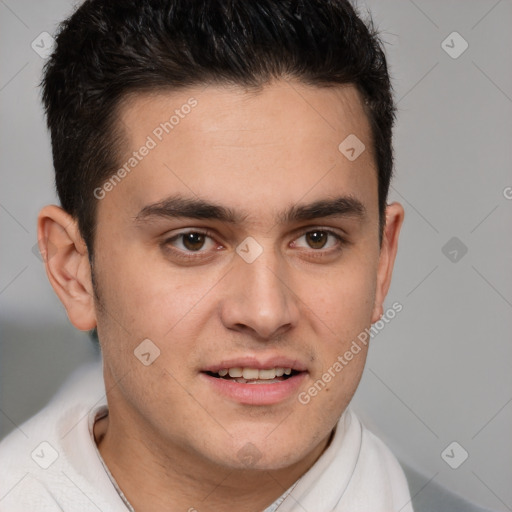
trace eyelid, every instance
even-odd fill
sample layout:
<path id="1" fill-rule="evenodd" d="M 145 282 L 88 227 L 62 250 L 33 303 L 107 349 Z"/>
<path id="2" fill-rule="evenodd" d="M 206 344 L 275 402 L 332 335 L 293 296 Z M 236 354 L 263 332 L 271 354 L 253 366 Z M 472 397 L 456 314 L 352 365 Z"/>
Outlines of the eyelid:
<path id="1" fill-rule="evenodd" d="M 191 228 L 183 228 L 171 236 L 165 236 L 162 245 L 179 257 L 190 260 L 204 258 L 208 254 L 212 256 L 212 250 L 187 251 L 176 247 L 169 247 L 170 243 L 175 241 L 182 236 L 191 233 L 195 233 L 203 235 L 211 239 L 218 249 L 224 245 L 218 242 L 216 233 L 210 229 L 206 228 Z M 325 249 L 317 249 L 301 247 L 297 247 L 298 250 L 313 252 L 319 254 L 333 252 L 339 250 L 350 243 L 346 237 L 333 228 L 316 225 L 311 225 L 300 228 L 296 230 L 292 240 L 289 244 L 293 244 L 298 239 L 313 231 L 322 231 L 335 238 L 338 242 L 336 246 Z M 344 234 L 344 231 L 340 229 Z"/>
<path id="2" fill-rule="evenodd" d="M 305 235 L 310 232 L 319 231 L 324 232 L 335 237 L 340 243 L 344 244 L 348 244 L 349 242 L 345 234 L 342 234 L 332 228 L 325 227 L 319 226 L 307 226 L 307 228 L 301 228 L 297 233 L 292 242 Z M 318 252 L 321 250 L 315 250 Z"/>
<path id="3" fill-rule="evenodd" d="M 223 245 L 217 241 L 215 233 L 206 228 L 184 228 L 171 236 L 167 235 L 164 238 L 161 244 L 163 248 L 173 252 L 181 257 L 190 259 L 202 257 L 210 251 L 206 250 L 192 251 L 188 251 L 172 246 L 171 243 L 174 242 L 183 236 L 192 233 L 200 234 L 210 239 L 215 244 L 217 249 Z"/>
<path id="4" fill-rule="evenodd" d="M 215 235 L 212 231 L 207 228 L 183 228 L 182 230 L 176 233 L 171 236 L 165 234 L 165 243 L 172 241 L 178 238 L 178 237 L 192 233 L 195 233 L 210 237 L 215 240 Z"/>

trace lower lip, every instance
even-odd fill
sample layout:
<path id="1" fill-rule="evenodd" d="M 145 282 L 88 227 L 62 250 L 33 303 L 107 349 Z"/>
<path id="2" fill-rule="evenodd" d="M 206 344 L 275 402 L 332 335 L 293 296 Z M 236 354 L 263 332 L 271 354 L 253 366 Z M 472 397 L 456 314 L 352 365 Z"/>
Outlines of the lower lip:
<path id="1" fill-rule="evenodd" d="M 242 404 L 255 405 L 270 405 L 278 403 L 297 395 L 298 390 L 306 376 L 307 372 L 301 372 L 282 381 L 268 384 L 261 383 L 251 384 L 238 383 L 227 379 L 213 377 L 205 373 L 201 373 L 201 376 L 214 388 L 216 392 Z"/>

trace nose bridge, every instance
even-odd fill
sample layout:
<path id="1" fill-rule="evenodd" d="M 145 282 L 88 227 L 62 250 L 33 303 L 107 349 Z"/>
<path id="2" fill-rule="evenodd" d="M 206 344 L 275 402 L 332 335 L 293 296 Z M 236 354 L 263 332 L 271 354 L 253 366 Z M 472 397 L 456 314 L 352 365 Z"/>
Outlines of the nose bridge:
<path id="1" fill-rule="evenodd" d="M 293 295 L 286 284 L 285 265 L 277 252 L 270 246 L 260 248 L 256 257 L 254 252 L 256 248 L 249 246 L 245 247 L 246 253 L 237 251 L 239 256 L 235 258 L 233 271 L 229 273 L 231 282 L 229 295 L 225 300 L 223 311 L 223 320 L 227 327 L 238 329 L 248 328 L 257 333 L 260 337 L 267 338 L 295 325 L 298 318 L 297 306 Z M 252 251 L 251 259 L 244 257 Z"/>
<path id="2" fill-rule="evenodd" d="M 267 255 L 261 257 L 260 261 L 256 261 L 250 265 L 241 265 L 243 274 L 245 278 L 248 287 L 247 289 L 254 298 L 261 300 L 262 307 L 271 304 L 284 304 L 287 298 L 286 288 L 284 285 L 284 278 L 282 266 L 275 255 L 268 255 L 272 251 L 267 251 Z"/>

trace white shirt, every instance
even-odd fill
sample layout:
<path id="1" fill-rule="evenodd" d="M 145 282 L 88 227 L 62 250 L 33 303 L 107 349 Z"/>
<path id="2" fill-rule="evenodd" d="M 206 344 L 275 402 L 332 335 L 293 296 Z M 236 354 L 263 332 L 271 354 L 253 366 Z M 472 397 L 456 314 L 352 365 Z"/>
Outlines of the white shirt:
<path id="1" fill-rule="evenodd" d="M 96 365 L 83 370 L 72 384 L 67 384 L 44 409 L 13 432 L 0 443 L 0 512 L 126 512 L 132 510 L 104 465 L 94 440 L 93 426 L 96 419 L 106 414 L 106 399 L 100 366 Z M 354 413 L 348 408 L 339 420 L 334 437 L 326 450 L 313 466 L 278 500 L 263 512 L 305 512 L 413 512 L 408 486 L 400 465 L 386 446 L 362 425 Z"/>

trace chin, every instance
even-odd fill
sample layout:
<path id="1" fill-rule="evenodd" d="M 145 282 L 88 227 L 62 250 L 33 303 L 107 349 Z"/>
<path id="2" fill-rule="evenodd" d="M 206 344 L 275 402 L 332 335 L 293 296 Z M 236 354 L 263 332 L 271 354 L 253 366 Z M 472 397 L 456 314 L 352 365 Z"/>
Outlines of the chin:
<path id="1" fill-rule="evenodd" d="M 230 453 L 229 460 L 226 460 L 225 452 L 221 454 L 217 453 L 217 460 L 224 465 L 228 465 L 231 469 L 265 471 L 279 470 L 293 465 L 306 458 L 309 452 L 314 449 L 316 445 L 308 446 L 312 443 L 310 438 L 298 438 L 286 432 L 281 432 L 277 435 L 278 428 L 270 437 L 267 430 L 260 429 L 256 434 L 251 436 L 247 432 L 234 441 L 233 445 L 228 449 Z"/>
<path id="2" fill-rule="evenodd" d="M 220 461 L 221 465 L 227 466 L 230 470 L 243 471 L 256 471 L 261 472 L 282 470 L 291 466 L 303 459 L 306 454 L 294 453 L 273 453 L 263 452 L 254 445 L 249 443 L 231 457 L 229 461 L 224 460 Z"/>

